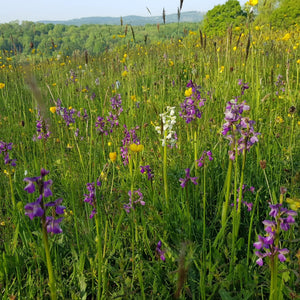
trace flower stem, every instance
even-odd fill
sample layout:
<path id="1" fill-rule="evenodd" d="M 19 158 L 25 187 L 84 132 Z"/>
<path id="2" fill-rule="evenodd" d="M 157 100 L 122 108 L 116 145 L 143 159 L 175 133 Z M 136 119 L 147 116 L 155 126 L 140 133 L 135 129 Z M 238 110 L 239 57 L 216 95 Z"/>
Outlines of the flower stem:
<path id="1" fill-rule="evenodd" d="M 163 162 L 163 172 L 164 184 L 165 198 L 167 209 L 169 206 L 168 195 L 168 191 L 167 174 L 167 147 L 166 144 L 163 148 L 164 153 Z"/>
<path id="2" fill-rule="evenodd" d="M 48 273 L 49 277 L 49 285 L 51 294 L 51 298 L 52 300 L 56 300 L 57 298 L 56 289 L 56 285 L 54 276 L 53 272 L 53 268 L 51 260 L 49 245 L 48 241 L 48 237 L 47 233 L 46 226 L 45 216 L 43 216 L 42 221 L 42 234 L 46 257 Z"/>
<path id="3" fill-rule="evenodd" d="M 277 282 L 277 275 L 278 271 L 277 269 L 278 259 L 277 255 L 270 257 L 270 266 L 271 278 L 270 295 L 269 300 L 276 300 L 278 299 Z"/>
<path id="4" fill-rule="evenodd" d="M 97 248 L 98 266 L 98 281 L 97 296 L 97 300 L 100 300 L 101 298 L 101 294 L 102 276 L 102 261 L 103 259 L 102 246 L 100 233 L 99 220 L 99 214 L 101 214 L 97 208 L 98 211 L 96 215 L 95 221 L 96 225 L 97 243 Z"/>
<path id="5" fill-rule="evenodd" d="M 203 227 L 202 246 L 202 253 L 203 255 L 202 260 L 203 258 L 202 267 L 202 275 L 201 280 L 202 278 L 201 291 L 201 299 L 206 299 L 206 295 L 205 290 L 206 282 L 205 278 L 206 270 L 206 165 L 204 162 L 204 166 L 203 171 L 204 172 L 203 177 Z"/>
<path id="6" fill-rule="evenodd" d="M 246 263 L 247 267 L 249 265 L 250 255 L 251 236 L 253 223 L 254 217 L 255 212 L 258 201 L 258 199 L 259 193 L 262 188 L 261 188 L 257 191 L 256 196 L 256 198 L 252 209 L 250 222 L 249 229 L 248 238 L 247 255 L 247 261 L 246 259 L 247 265 Z"/>
<path id="7" fill-rule="evenodd" d="M 245 168 L 246 156 L 246 149 L 244 149 L 243 152 L 243 158 L 241 174 L 240 182 L 239 193 L 238 209 L 237 212 L 237 221 L 236 225 L 235 238 L 237 238 L 239 230 L 240 224 L 241 212 L 241 208 L 243 193 L 244 175 Z"/>
<path id="8" fill-rule="evenodd" d="M 237 189 L 237 184 L 238 164 L 238 157 L 236 154 L 235 159 L 235 163 L 234 182 L 234 206 L 232 214 L 233 214 L 232 229 L 232 242 L 231 253 L 230 268 L 230 272 L 231 274 L 233 270 L 233 266 L 235 262 L 236 248 L 235 250 L 236 237 L 237 217 L 237 197 L 236 193 Z M 235 153 L 237 153 L 237 147 L 236 145 L 236 149 Z"/>
<path id="9" fill-rule="evenodd" d="M 13 209 L 15 209 L 15 199 L 13 185 L 11 174 L 11 170 L 9 166 L 8 173 L 9 181 L 11 194 L 11 198 L 13 206 Z"/>
<path id="10" fill-rule="evenodd" d="M 195 172 L 197 169 L 197 132 L 195 129 L 194 134 L 194 141 L 193 139 L 194 145 L 194 158 L 195 168 Z"/>
<path id="11" fill-rule="evenodd" d="M 226 190 L 225 201 L 223 204 L 222 210 L 222 214 L 221 221 L 222 227 L 223 229 L 226 224 L 227 218 L 227 214 L 229 203 L 230 192 L 231 182 L 231 178 L 233 162 L 230 158 L 229 160 L 228 169 L 227 173 L 226 182 Z"/>

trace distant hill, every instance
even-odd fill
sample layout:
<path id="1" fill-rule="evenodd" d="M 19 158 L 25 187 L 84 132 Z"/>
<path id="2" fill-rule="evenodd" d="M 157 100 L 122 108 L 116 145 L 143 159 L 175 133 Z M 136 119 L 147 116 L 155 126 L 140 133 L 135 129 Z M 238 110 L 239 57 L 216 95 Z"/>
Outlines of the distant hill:
<path id="1" fill-rule="evenodd" d="M 73 25 L 80 26 L 85 24 L 116 25 L 120 25 L 120 17 L 86 17 L 84 18 L 75 19 L 64 21 L 60 21 L 42 20 L 37 22 L 41 23 L 45 23 L 45 24 L 49 23 L 56 24 Z M 123 24 L 137 25 L 141 25 L 163 23 L 162 16 L 154 16 L 144 17 L 132 15 L 122 17 L 123 21 Z M 180 22 L 185 22 L 196 23 L 202 21 L 205 14 L 205 12 L 191 11 L 189 12 L 182 12 L 180 16 Z M 170 14 L 166 16 L 166 23 L 173 23 L 178 22 L 178 18 L 177 14 Z"/>

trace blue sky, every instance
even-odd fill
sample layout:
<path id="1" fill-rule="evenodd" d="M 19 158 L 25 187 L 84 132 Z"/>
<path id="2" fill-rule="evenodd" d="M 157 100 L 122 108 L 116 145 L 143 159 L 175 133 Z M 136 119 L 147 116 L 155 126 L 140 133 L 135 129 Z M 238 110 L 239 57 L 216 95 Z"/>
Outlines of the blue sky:
<path id="1" fill-rule="evenodd" d="M 16 0 L 9 1 L 5 0 L 0 0 L 0 23 L 3 23 L 18 20 L 20 21 L 25 20 L 31 21 L 46 20 L 67 20 L 77 18 L 95 16 L 108 16 L 117 17 L 131 15 L 149 16 L 149 13 L 146 7 L 148 7 L 153 16 L 161 15 L 164 7 L 167 14 L 176 13 L 180 2 L 180 0 L 109 0 L 105 1 L 101 0 Z M 182 11 L 208 11 L 218 4 L 224 4 L 227 0 L 184 0 Z M 246 0 L 240 0 L 241 5 L 245 4 Z"/>

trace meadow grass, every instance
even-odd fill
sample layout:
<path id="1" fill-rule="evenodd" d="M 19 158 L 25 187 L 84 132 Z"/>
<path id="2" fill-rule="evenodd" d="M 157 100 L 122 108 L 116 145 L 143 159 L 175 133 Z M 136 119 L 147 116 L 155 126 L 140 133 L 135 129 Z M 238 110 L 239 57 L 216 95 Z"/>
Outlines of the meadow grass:
<path id="1" fill-rule="evenodd" d="M 206 37 L 200 32 L 191 32 L 186 38 L 145 45 L 129 44 L 124 38 L 124 45 L 87 59 L 87 52 L 68 57 L 58 52 L 48 59 L 32 55 L 25 64 L 19 64 L 17 55 L 9 59 L 7 52 L 1 52 L 0 75 L 0 141 L 13 144 L 8 156 L 16 161 L 16 167 L 3 161 L 6 152 L 2 151 L 0 165 L 1 204 L 0 219 L 0 290 L 2 299 L 55 299 L 49 285 L 49 263 L 46 258 L 40 219 L 25 216 L 24 205 L 36 201 L 36 194 L 26 194 L 24 178 L 38 176 L 43 168 L 50 171 L 48 177 L 53 180 L 51 201 L 61 197 L 65 208 L 61 234 L 48 234 L 49 248 L 55 280 L 55 291 L 58 299 L 264 299 L 291 299 L 299 293 L 299 230 L 296 224 L 276 237 L 278 247 L 290 249 L 286 261 L 276 264 L 266 258 L 263 267 L 258 266 L 253 244 L 264 229 L 263 220 L 269 219 L 269 203 L 282 203 L 287 208 L 286 197 L 295 211 L 299 206 L 299 72 L 300 66 L 299 27 L 292 28 L 290 39 L 283 38 L 286 32 L 274 32 L 268 27 L 252 32 L 249 45 L 247 28 L 240 28 L 224 38 Z M 237 97 L 239 103 L 246 102 L 250 109 L 243 112 L 243 116 L 255 121 L 254 130 L 260 133 L 258 140 L 246 154 L 236 152 L 235 159 L 230 161 L 228 152 L 232 147 L 222 133 L 227 102 Z M 199 109 L 203 114 L 188 123 L 178 115 L 189 92 L 187 85 L 191 79 L 205 102 Z M 172 128 L 164 126 L 167 122 L 161 114 L 167 112 L 167 107 L 174 107 L 176 119 Z M 197 162 L 205 151 L 211 151 L 213 159 L 204 156 L 204 165 L 200 168 Z M 195 178 L 196 183 L 189 179 L 182 188 L 179 179 L 186 179 L 186 169 L 190 169 L 190 177 Z M 95 127 L 98 117 L 103 117 L 105 125 L 102 131 Z M 166 134 L 175 131 L 177 136 L 175 142 L 170 144 Z M 141 166 L 150 166 L 153 177 L 149 178 L 147 171 L 141 174 Z M 239 201 L 242 197 L 248 203 L 253 203 L 251 212 Z M 249 87 L 242 96 L 239 79 Z M 95 183 L 92 197 L 87 189 L 87 183 Z M 272 293 L 275 281 L 278 287 L 276 298 Z M 48 129 L 50 136 L 38 138 L 39 133 L 46 134 Z M 41 131 L 37 132 L 37 119 L 41 122 Z M 115 104 L 119 96 L 123 102 Z M 286 193 L 279 192 L 284 185 Z M 90 218 L 93 208 L 96 213 Z M 254 192 L 247 191 L 254 186 Z M 87 198 L 93 198 L 88 204 Z"/>

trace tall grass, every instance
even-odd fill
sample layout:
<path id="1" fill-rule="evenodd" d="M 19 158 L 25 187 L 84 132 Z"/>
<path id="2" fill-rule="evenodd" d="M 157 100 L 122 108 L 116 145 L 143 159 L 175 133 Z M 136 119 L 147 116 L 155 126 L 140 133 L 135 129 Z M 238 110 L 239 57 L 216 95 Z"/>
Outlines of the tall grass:
<path id="1" fill-rule="evenodd" d="M 252 245 L 263 230 L 262 220 L 268 219 L 268 202 L 278 203 L 280 187 L 285 186 L 288 192 L 286 196 L 296 203 L 299 198 L 299 42 L 299 29 L 293 28 L 290 40 L 283 40 L 284 32 L 274 32 L 267 27 L 252 33 L 250 41 L 244 28 L 230 30 L 230 44 L 228 38 L 207 37 L 204 32 L 190 32 L 185 38 L 156 44 L 128 44 L 125 37 L 123 46 L 93 57 L 84 53 L 71 57 L 56 52 L 52 58 L 41 59 L 32 55 L 26 67 L 18 63 L 15 55 L 9 68 L 3 57 L 0 66 L 0 82 L 6 85 L 0 89 L 0 140 L 14 144 L 9 156 L 18 160 L 12 169 L 3 161 L 4 155 L 0 153 L 0 196 L 2 207 L 0 211 L 0 290 L 2 299 L 49 299 L 47 262 L 37 219 L 30 220 L 24 213 L 24 205 L 36 199 L 24 191 L 24 177 L 32 177 L 43 168 L 49 169 L 53 180 L 52 193 L 64 199 L 65 211 L 62 224 L 63 234 L 48 235 L 50 251 L 58 298 L 69 299 L 186 299 L 266 299 L 270 291 L 270 271 L 266 263 L 263 268 L 257 265 Z M 235 161 L 229 161 L 230 144 L 221 134 L 226 103 L 241 94 L 238 79 L 248 83 L 249 89 L 239 98 L 252 108 L 244 114 L 255 122 L 255 130 L 261 133 L 258 143 L 251 148 L 243 163 L 241 155 L 237 155 Z M 299 232 L 296 226 L 285 234 L 280 246 L 290 248 L 287 261 L 278 265 L 277 279 L 280 283 L 278 299 L 287 299 L 299 294 Z M 197 119 L 192 127 L 178 116 L 189 79 L 200 86 L 201 97 L 206 99 L 201 119 Z M 177 143 L 174 147 L 162 146 L 161 137 L 154 127 L 163 125 L 160 114 L 166 111 L 166 106 L 175 106 Z M 107 118 L 112 110 L 111 98 L 121 94 L 123 111 L 118 116 L 119 126 L 107 127 L 107 133 L 102 133 L 94 127 L 98 117 Z M 124 163 L 121 153 L 124 137 L 125 124 L 129 132 L 134 128 L 137 139 L 144 147 L 141 152 L 134 153 L 128 148 L 134 143 L 132 132 L 127 145 L 129 164 Z M 96 191 L 97 213 L 94 218 L 89 218 L 92 208 L 84 201 L 87 182 L 98 182 L 102 184 Z M 36 130 L 36 122 L 40 108 L 45 107 L 45 119 L 51 133 L 47 140 L 33 140 Z M 128 213 L 123 207 L 129 203 L 128 193 L 139 189 L 143 195 L 144 206 L 137 203 Z M 209 148 L 214 159 L 199 170 L 195 161 Z M 196 186 L 190 182 L 182 189 L 179 179 L 184 178 L 187 167 L 191 169 L 191 176 L 198 177 Z M 69 114 L 74 109 L 73 119 L 68 126 L 58 108 L 58 99 Z M 239 202 L 235 212 L 236 199 L 244 196 L 245 201 L 254 203 L 251 212 Z M 139 168 L 148 164 L 155 176 L 150 180 Z M 242 194 L 242 184 L 255 187 L 255 192 Z M 165 259 L 161 259 L 156 246 L 160 240 Z M 112 162 L 109 155 L 112 151 L 117 153 L 116 161 Z M 266 168 L 261 168 L 260 163 L 265 160 Z M 50 112 L 50 107 L 56 107 L 56 113 Z M 162 25 L 159 34 L 164 34 Z M 38 97 L 35 88 L 40 90 Z"/>

